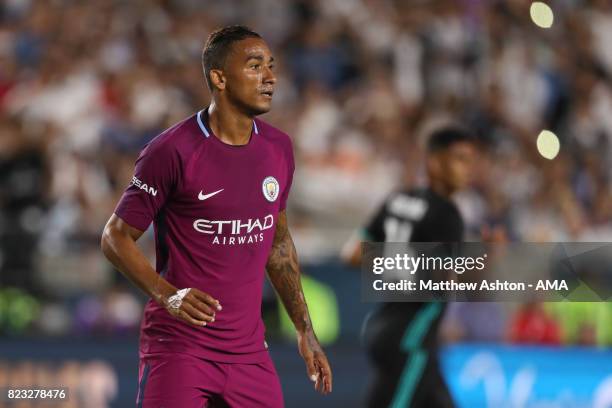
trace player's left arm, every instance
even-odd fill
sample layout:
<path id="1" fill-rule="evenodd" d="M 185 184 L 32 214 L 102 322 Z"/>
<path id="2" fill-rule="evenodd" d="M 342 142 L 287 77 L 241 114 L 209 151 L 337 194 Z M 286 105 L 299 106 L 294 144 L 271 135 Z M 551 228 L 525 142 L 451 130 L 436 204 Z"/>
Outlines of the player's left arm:
<path id="1" fill-rule="evenodd" d="M 326 356 L 315 335 L 301 285 L 300 272 L 296 250 L 288 227 L 286 214 L 284 210 L 279 213 L 276 227 L 274 240 L 266 267 L 269 279 L 282 301 L 291 319 L 296 327 L 299 351 L 305 361 L 310 379 L 315 382 L 315 389 L 325 394 L 332 391 L 332 372 Z"/>

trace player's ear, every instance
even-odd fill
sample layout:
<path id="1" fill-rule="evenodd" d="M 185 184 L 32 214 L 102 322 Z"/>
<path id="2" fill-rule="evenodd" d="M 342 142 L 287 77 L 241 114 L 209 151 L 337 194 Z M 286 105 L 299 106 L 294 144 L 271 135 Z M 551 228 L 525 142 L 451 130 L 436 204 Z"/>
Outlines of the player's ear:
<path id="1" fill-rule="evenodd" d="M 214 88 L 215 88 L 220 91 L 224 90 L 226 85 L 226 80 L 224 75 L 223 74 L 222 70 L 218 69 L 212 69 L 209 73 L 211 82 Z"/>

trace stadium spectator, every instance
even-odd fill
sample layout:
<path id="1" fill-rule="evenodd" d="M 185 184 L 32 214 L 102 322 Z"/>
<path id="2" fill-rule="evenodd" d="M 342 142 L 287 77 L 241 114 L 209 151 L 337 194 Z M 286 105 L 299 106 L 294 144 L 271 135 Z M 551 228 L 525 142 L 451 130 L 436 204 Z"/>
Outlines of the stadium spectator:
<path id="1" fill-rule="evenodd" d="M 294 236 L 304 262 L 319 262 L 336 253 L 349 234 L 399 180 L 422 181 L 421 138 L 433 126 L 449 117 L 468 123 L 491 145 L 492 157 L 483 167 L 475 189 L 459 198 L 459 205 L 473 238 L 488 223 L 507 226 L 507 235 L 513 241 L 612 241 L 612 115 L 612 69 L 610 4 L 607 0 L 554 2 L 555 24 L 550 30 L 535 29 L 528 19 L 528 1 L 444 1 L 426 2 L 339 0 L 319 2 L 263 0 L 233 3 L 192 0 L 155 1 L 142 8 L 139 2 L 122 4 L 98 0 L 78 4 L 70 1 L 3 1 L 0 8 L 0 281 L 46 294 L 41 299 L 55 305 L 85 291 L 101 304 L 115 285 L 114 271 L 97 267 L 99 260 L 86 256 L 95 245 L 106 216 L 129 180 L 135 155 L 154 134 L 208 103 L 209 96 L 197 63 L 204 39 L 213 28 L 239 21 L 261 31 L 279 51 L 279 108 L 266 119 L 295 137 L 297 163 L 293 199 L 288 208 L 295 223 Z M 535 139 L 544 127 L 555 131 L 561 140 L 562 153 L 550 163 L 537 154 Z M 51 286 L 58 262 L 67 268 L 58 268 L 71 283 L 60 293 Z M 143 244 L 152 256 L 151 234 Z M 90 274 L 78 270 L 85 264 Z"/>
<path id="2" fill-rule="evenodd" d="M 542 303 L 536 302 L 532 302 L 521 306 L 513 317 L 509 327 L 510 333 L 509 332 L 510 341 L 514 343 L 526 344 L 560 345 L 561 341 L 560 329 L 558 324 L 550 314 L 545 311 Z"/>

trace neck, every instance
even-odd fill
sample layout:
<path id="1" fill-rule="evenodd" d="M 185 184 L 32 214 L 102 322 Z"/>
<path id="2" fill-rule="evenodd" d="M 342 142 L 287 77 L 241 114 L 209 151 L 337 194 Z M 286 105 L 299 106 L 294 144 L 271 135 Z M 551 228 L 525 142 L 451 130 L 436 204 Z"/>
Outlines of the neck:
<path id="1" fill-rule="evenodd" d="M 209 125 L 213 133 L 223 142 L 232 145 L 243 145 L 248 143 L 250 139 L 253 125 L 253 118 L 225 101 L 217 101 L 213 100 L 208 109 Z"/>
<path id="2" fill-rule="evenodd" d="M 433 179 L 434 178 L 430 179 L 430 188 L 437 194 L 445 198 L 449 199 L 452 195 L 454 191 L 446 184 L 441 181 L 442 180 Z"/>

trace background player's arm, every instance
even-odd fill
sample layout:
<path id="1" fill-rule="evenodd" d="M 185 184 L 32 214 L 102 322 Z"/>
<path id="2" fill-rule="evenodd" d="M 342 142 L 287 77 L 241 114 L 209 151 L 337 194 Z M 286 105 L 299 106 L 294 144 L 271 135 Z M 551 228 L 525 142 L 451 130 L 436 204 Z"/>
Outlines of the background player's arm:
<path id="1" fill-rule="evenodd" d="M 315 335 L 302 289 L 296 249 L 288 229 L 286 213 L 283 211 L 279 213 L 273 245 L 266 266 L 269 279 L 282 301 L 297 330 L 298 344 L 300 352 L 306 363 L 309 377 L 315 381 L 315 388 L 324 393 L 332 392 L 332 374 L 326 357 Z"/>
<path id="2" fill-rule="evenodd" d="M 360 267 L 362 258 L 362 242 L 366 241 L 375 242 L 384 242 L 385 240 L 383 225 L 386 214 L 386 209 L 388 198 L 377 211 L 366 226 L 359 229 L 352 234 L 341 250 L 340 257 L 343 262 L 348 265 L 356 268 Z"/>
<path id="3" fill-rule="evenodd" d="M 192 288 L 184 298 L 180 309 L 171 311 L 168 307 L 168 298 L 177 292 L 176 288 L 156 272 L 135 243 L 144 232 L 130 226 L 114 213 L 105 226 L 101 241 L 101 248 L 108 260 L 122 273 L 137 286 L 158 303 L 166 308 L 169 312 L 185 322 L 200 327 L 214 320 L 215 310 L 218 306 L 218 302 L 207 294 Z"/>
<path id="4" fill-rule="evenodd" d="M 360 231 L 355 231 L 351 236 L 342 249 L 340 256 L 343 262 L 352 267 L 356 268 L 360 266 L 362 257 L 361 244 L 363 240 L 363 233 Z"/>

